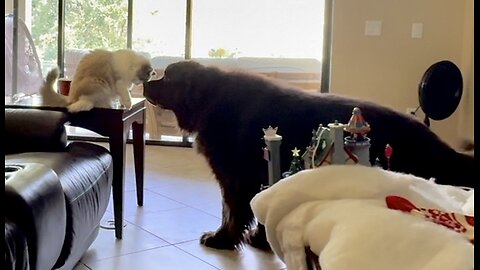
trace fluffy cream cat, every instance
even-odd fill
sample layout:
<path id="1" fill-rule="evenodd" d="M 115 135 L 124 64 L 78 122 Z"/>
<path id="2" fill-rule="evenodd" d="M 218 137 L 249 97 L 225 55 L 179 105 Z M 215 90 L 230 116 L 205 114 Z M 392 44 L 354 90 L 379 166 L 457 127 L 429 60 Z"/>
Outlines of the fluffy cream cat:
<path id="1" fill-rule="evenodd" d="M 68 96 L 61 95 L 55 91 L 53 87 L 57 80 L 59 73 L 58 68 L 53 69 L 47 74 L 45 82 L 40 91 L 42 98 L 43 104 L 48 106 L 67 107 L 69 112 L 87 111 L 95 107 L 110 108 L 114 106 L 114 102 L 118 99 L 125 108 L 131 109 L 131 100 L 130 89 L 133 84 L 139 84 L 149 81 L 155 73 L 148 58 L 132 50 L 123 49 L 111 52 L 106 50 L 95 50 L 83 57 L 79 63 L 70 86 L 70 90 Z"/>

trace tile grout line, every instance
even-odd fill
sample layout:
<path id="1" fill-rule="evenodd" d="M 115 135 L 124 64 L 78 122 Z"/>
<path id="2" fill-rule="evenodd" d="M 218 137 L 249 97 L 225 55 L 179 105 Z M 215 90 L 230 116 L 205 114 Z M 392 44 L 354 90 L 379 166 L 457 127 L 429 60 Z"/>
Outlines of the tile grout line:
<path id="1" fill-rule="evenodd" d="M 181 204 L 185 205 L 185 206 L 196 210 L 213 217 L 221 220 L 221 218 L 205 211 L 201 209 L 195 208 L 197 207 L 192 206 L 180 201 L 170 197 L 164 195 L 152 190 L 149 190 L 149 191 L 161 196 L 165 197 L 166 198 L 174 201 Z"/>

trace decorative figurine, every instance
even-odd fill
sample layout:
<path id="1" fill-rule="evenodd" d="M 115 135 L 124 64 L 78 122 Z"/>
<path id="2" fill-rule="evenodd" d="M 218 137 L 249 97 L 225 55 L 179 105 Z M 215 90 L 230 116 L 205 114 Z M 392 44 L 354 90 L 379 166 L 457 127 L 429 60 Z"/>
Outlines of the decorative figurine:
<path id="1" fill-rule="evenodd" d="M 282 177 L 284 178 L 292 175 L 304 169 L 302 164 L 302 160 L 299 153 L 300 153 L 300 150 L 295 147 L 292 151 L 292 155 L 293 157 L 289 170 L 286 172 L 282 173 Z"/>
<path id="2" fill-rule="evenodd" d="M 347 145 L 344 141 L 344 129 L 345 125 L 340 123 L 336 119 L 333 123 L 328 124 L 328 128 L 320 124 L 317 130 L 312 132 L 313 136 L 311 141 L 305 152 L 302 156 L 304 163 L 304 169 L 310 169 L 331 164 L 368 164 L 368 155 L 366 159 L 363 154 L 359 158 L 354 154 L 356 145 Z M 358 160 L 363 158 L 364 160 Z"/>
<path id="3" fill-rule="evenodd" d="M 269 186 L 273 185 L 276 182 L 281 179 L 280 158 L 280 147 L 282 138 L 283 137 L 277 134 L 278 127 L 273 128 L 270 126 L 266 129 L 262 129 L 264 133 L 264 137 L 263 138 L 267 147 L 263 147 L 264 153 L 264 157 L 268 162 Z M 265 186 L 261 189 L 266 188 Z"/>
<path id="4" fill-rule="evenodd" d="M 370 161 L 369 149 L 370 147 L 370 139 L 365 135 L 370 131 L 370 127 L 363 117 L 360 108 L 354 106 L 352 113 L 352 115 L 346 127 L 345 126 L 345 130 L 353 135 L 345 137 L 345 148 L 356 156 L 359 164 L 367 166 L 371 166 Z"/>
<path id="5" fill-rule="evenodd" d="M 345 124 L 339 123 L 339 121 L 335 119 L 334 123 L 327 124 L 330 130 L 330 138 L 333 145 L 331 161 L 331 164 L 344 164 L 348 163 L 348 159 L 352 156 L 346 150 L 343 141 Z"/>
<path id="6" fill-rule="evenodd" d="M 266 129 L 262 129 L 264 133 L 264 138 L 274 138 L 278 137 L 277 133 L 278 127 L 272 128 L 272 126 L 270 126 Z"/>
<path id="7" fill-rule="evenodd" d="M 302 160 L 304 161 L 304 168 L 314 168 L 320 166 L 324 161 L 327 154 L 329 153 L 330 147 L 333 142 L 330 138 L 330 130 L 321 124 L 320 124 L 317 129 L 312 131 L 312 138 L 310 143 L 306 150 L 302 156 Z"/>
<path id="8" fill-rule="evenodd" d="M 393 153 L 393 148 L 388 144 L 387 143 L 385 150 L 385 152 L 384 153 L 387 160 L 387 170 L 390 170 L 390 160 Z"/>
<path id="9" fill-rule="evenodd" d="M 351 138 L 356 141 L 361 141 L 365 139 L 365 135 L 370 131 L 370 127 L 369 125 L 364 119 L 361 112 L 360 108 L 356 107 L 355 106 L 352 112 L 352 115 L 346 127 L 345 128 L 346 131 L 352 134 Z"/>
<path id="10" fill-rule="evenodd" d="M 293 158 L 289 170 L 283 173 L 280 172 L 280 147 L 282 136 L 276 135 L 277 129 L 270 126 L 267 129 L 263 129 L 266 146 L 264 149 L 264 158 L 268 161 L 269 185 L 261 188 L 267 188 L 282 178 L 292 175 L 303 169 L 311 169 L 330 164 L 357 164 L 371 167 L 369 150 L 370 148 L 370 139 L 365 135 L 371 130 L 369 125 L 363 117 L 360 109 L 356 107 L 352 110 L 352 115 L 347 125 L 339 123 L 337 120 L 325 127 L 320 123 L 317 129 L 312 131 L 312 138 L 304 153 L 300 156 L 300 150 L 296 148 L 292 150 L 292 154 Z M 385 154 L 389 162 L 392 151 L 390 147 L 387 155 L 387 148 Z M 350 132 L 351 136 L 344 137 L 344 131 Z"/>

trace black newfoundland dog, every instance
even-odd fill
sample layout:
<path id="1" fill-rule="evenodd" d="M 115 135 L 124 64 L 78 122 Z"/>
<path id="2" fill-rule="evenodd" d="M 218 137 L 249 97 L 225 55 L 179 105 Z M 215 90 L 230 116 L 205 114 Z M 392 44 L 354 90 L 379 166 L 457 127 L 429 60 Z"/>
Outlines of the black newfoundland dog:
<path id="1" fill-rule="evenodd" d="M 347 123 L 355 106 L 360 108 L 366 121 L 370 124 L 371 130 L 368 136 L 371 140 L 371 162 L 378 158 L 386 166 L 384 151 L 386 144 L 390 144 L 394 150 L 389 164 L 392 171 L 409 173 L 426 178 L 434 177 L 438 183 L 472 187 L 474 183 L 474 157 L 457 152 L 446 144 L 425 125 L 410 116 L 373 103 L 355 99 L 327 94 L 311 93 L 280 84 L 261 76 L 239 71 L 227 71 L 212 67 L 207 67 L 192 61 L 182 61 L 168 66 L 162 79 L 144 84 L 144 95 L 148 101 L 163 108 L 172 110 L 176 115 L 180 129 L 197 134 L 196 141 L 198 149 L 207 159 L 219 183 L 223 197 L 223 221 L 217 231 L 205 233 L 201 238 L 201 243 L 207 246 L 220 249 L 235 249 L 245 242 L 260 248 L 269 248 L 260 226 L 254 231 L 255 220 L 249 204 L 254 195 L 259 192 L 262 184 L 268 184 L 268 168 L 263 156 L 264 141 L 262 128 L 266 128 L 270 125 L 278 128 L 278 132 L 283 138 L 281 146 L 281 171 L 288 171 L 291 157 L 291 150 L 295 147 L 304 150 L 311 140 L 312 132 L 320 124 L 326 125 L 337 120 L 341 123 Z"/>

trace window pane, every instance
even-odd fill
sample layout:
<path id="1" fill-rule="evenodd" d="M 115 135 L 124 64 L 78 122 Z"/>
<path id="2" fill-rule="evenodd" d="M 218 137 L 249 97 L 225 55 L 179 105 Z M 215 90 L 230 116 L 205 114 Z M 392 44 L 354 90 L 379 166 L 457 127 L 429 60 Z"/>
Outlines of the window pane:
<path id="1" fill-rule="evenodd" d="M 65 0 L 66 5 L 65 20 L 65 77 L 72 77 L 75 69 L 80 60 L 88 50 L 95 49 L 102 49 L 115 50 L 127 47 L 127 26 L 128 4 L 128 0 Z"/>
<path id="2" fill-rule="evenodd" d="M 193 41 L 192 56 L 197 57 L 262 57 L 285 58 L 313 58 L 321 61 L 322 51 L 323 29 L 323 13 L 324 1 L 314 0 L 300 0 L 294 1 L 286 0 L 239 1 L 233 0 L 196 0 L 193 5 Z"/>
<path id="3" fill-rule="evenodd" d="M 221 65 L 229 67 L 242 68 L 263 73 L 268 76 L 285 81 L 295 86 L 308 90 L 320 91 L 321 64 L 323 36 L 323 20 L 324 0 L 299 0 L 295 1 L 287 0 L 240 1 L 230 0 L 196 0 L 193 6 L 193 30 L 192 55 L 194 59 L 205 64 Z"/>
<path id="4" fill-rule="evenodd" d="M 58 36 L 58 1 L 51 1 L 32 0 L 31 3 L 31 33 L 41 64 L 43 74 L 45 74 L 54 67 L 57 66 Z"/>
<path id="5" fill-rule="evenodd" d="M 13 62 L 14 58 L 14 30 L 13 32 L 14 19 L 13 15 L 7 15 L 6 13 L 5 18 L 5 96 L 11 96 L 17 93 L 17 80 L 14 76 L 16 67 Z"/>
<path id="6" fill-rule="evenodd" d="M 127 26 L 128 4 L 127 0 L 66 0 L 65 27 L 65 48 L 85 49 L 102 48 L 112 50 L 126 48 L 127 44 Z"/>
<path id="7" fill-rule="evenodd" d="M 185 51 L 185 32 L 186 0 L 144 0 L 140 1 L 134 1 L 133 12 L 133 49 L 150 54 L 152 64 L 158 73 L 158 77 L 163 76 L 163 71 L 168 64 L 179 61 L 184 59 Z M 151 140 L 174 141 L 182 141 L 182 134 L 178 127 L 175 116 L 171 111 L 159 109 L 150 104 L 147 104 L 147 115 L 146 124 L 147 138 Z M 132 91 L 132 96 L 142 96 L 143 90 L 141 85 L 134 88 Z"/>
<path id="8" fill-rule="evenodd" d="M 143 0 L 141 1 L 134 1 L 133 12 L 133 49 L 150 53 L 151 57 L 160 56 L 167 56 L 184 57 L 185 45 L 185 20 L 186 0 L 178 0 L 174 1 L 168 0 Z"/>

